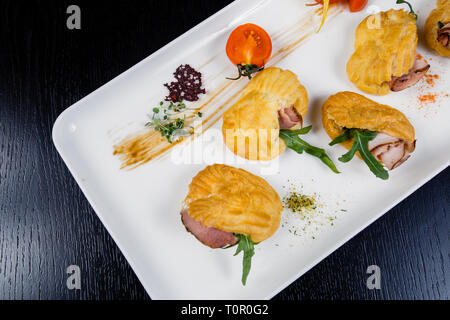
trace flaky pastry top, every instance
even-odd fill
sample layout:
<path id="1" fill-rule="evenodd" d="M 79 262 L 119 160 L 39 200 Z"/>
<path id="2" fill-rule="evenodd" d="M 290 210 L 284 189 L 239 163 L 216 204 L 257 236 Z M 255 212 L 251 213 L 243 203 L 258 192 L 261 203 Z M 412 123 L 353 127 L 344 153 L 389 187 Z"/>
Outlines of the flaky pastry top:
<path id="1" fill-rule="evenodd" d="M 356 93 L 346 91 L 338 93 L 329 97 L 324 103 L 322 107 L 322 122 L 325 129 L 332 140 L 344 133 L 344 128 L 354 128 L 365 129 L 382 133 L 404 140 L 413 148 L 415 139 L 415 131 L 413 126 L 402 112 L 389 106 L 380 104 Z M 348 149 L 352 149 L 353 141 L 347 141 L 341 144 Z"/>
<path id="2" fill-rule="evenodd" d="M 425 37 L 428 45 L 442 56 L 450 57 L 450 49 L 446 48 L 442 44 L 438 39 L 439 22 L 444 24 L 450 23 L 450 0 L 439 0 L 437 3 L 437 9 L 432 10 L 426 22 L 425 27 Z"/>
<path id="3" fill-rule="evenodd" d="M 247 85 L 237 102 L 230 107 L 223 115 L 223 121 L 222 130 L 225 143 L 230 150 L 240 156 L 250 160 L 271 160 L 275 158 L 285 150 L 286 146 L 283 140 L 279 138 L 279 131 L 278 110 L 289 107 L 294 107 L 303 120 L 307 111 L 308 98 L 306 90 L 293 72 L 274 67 L 270 67 L 258 73 Z"/>
<path id="4" fill-rule="evenodd" d="M 196 175 L 189 186 L 189 192 L 185 199 L 184 204 L 192 218 L 208 227 L 213 227 L 228 232 L 243 234 L 251 237 L 253 242 L 260 242 L 272 236 L 279 227 L 281 216 L 282 204 L 278 194 L 265 180 L 244 170 L 221 164 L 215 164 L 205 168 Z"/>
<path id="5" fill-rule="evenodd" d="M 415 53 L 418 40 L 416 21 L 413 15 L 403 10 L 394 10 L 392 9 L 386 12 L 382 12 L 366 17 L 359 25 L 356 30 L 355 37 L 355 50 L 347 64 L 347 73 L 349 80 L 355 84 L 361 90 L 368 93 L 378 95 L 384 95 L 391 92 L 389 84 L 393 76 L 398 77 L 408 73 L 413 66 L 416 58 Z"/>

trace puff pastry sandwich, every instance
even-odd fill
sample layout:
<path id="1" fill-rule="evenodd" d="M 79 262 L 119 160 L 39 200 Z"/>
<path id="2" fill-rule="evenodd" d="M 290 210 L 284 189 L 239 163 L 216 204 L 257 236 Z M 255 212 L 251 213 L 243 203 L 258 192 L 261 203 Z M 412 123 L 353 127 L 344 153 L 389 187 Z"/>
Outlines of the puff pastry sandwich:
<path id="1" fill-rule="evenodd" d="M 306 90 L 292 71 L 271 67 L 260 72 L 250 81 L 237 102 L 224 113 L 222 130 L 225 144 L 234 153 L 249 160 L 261 160 L 265 161 L 274 159 L 285 150 L 286 145 L 279 135 L 280 129 L 288 129 L 301 126 L 307 110 L 308 98 Z"/>
<path id="2" fill-rule="evenodd" d="M 441 56 L 450 57 L 450 0 L 437 0 L 437 8 L 432 11 L 426 22 L 425 27 L 425 34 L 426 40 L 430 48 L 431 48 L 438 52 Z"/>
<path id="3" fill-rule="evenodd" d="M 244 285 L 250 266 L 246 264 L 253 254 L 253 244 L 263 241 L 273 235 L 279 227 L 281 218 L 282 204 L 279 196 L 273 188 L 263 179 L 244 170 L 221 164 L 215 164 L 205 168 L 196 175 L 189 186 L 189 190 L 185 199 L 181 215 L 182 221 L 187 230 L 195 236 L 202 243 L 212 248 L 221 248 L 238 244 L 238 251 L 244 250 L 244 264 L 243 281 Z"/>
<path id="4" fill-rule="evenodd" d="M 382 165 L 391 170 L 397 167 L 408 159 L 415 148 L 415 130 L 404 114 L 394 108 L 380 104 L 356 93 L 350 92 L 340 92 L 329 97 L 322 106 L 322 122 L 327 133 L 333 141 L 330 145 L 340 143 L 349 150 L 348 154 L 339 159 L 344 162 L 349 161 L 355 153 L 367 163 L 372 172 L 382 179 L 387 179 L 388 175 Z"/>
<path id="5" fill-rule="evenodd" d="M 355 35 L 355 50 L 347 64 L 347 73 L 349 80 L 361 90 L 368 93 L 378 95 L 385 95 L 393 91 L 400 91 L 416 84 L 424 75 L 430 67 L 425 61 L 416 59 L 416 50 L 418 39 L 415 15 L 402 10 L 392 10 L 381 12 L 367 17 L 357 27 Z"/>
<path id="6" fill-rule="evenodd" d="M 279 156 L 287 147 L 300 154 L 304 151 L 318 158 L 334 172 L 339 173 L 333 162 L 323 149 L 312 146 L 298 136 L 308 133 L 312 127 L 301 128 L 303 124 L 303 120 L 307 111 L 308 98 L 306 90 L 301 84 L 295 74 L 288 70 L 283 70 L 279 68 L 271 67 L 262 71 L 249 82 L 238 101 L 224 113 L 222 131 L 226 147 L 239 156 L 251 160 L 269 161 Z"/>

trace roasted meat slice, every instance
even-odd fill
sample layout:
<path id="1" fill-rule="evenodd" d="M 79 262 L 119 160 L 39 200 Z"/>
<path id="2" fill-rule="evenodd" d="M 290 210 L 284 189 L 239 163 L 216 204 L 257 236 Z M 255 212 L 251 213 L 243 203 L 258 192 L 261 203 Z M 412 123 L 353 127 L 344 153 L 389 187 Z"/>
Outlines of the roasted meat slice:
<path id="1" fill-rule="evenodd" d="M 376 137 L 368 144 L 369 149 L 375 158 L 376 158 L 385 165 L 387 169 L 391 170 L 397 167 L 408 159 L 410 155 L 414 150 L 415 145 L 409 145 L 406 141 L 396 138 L 390 136 L 382 133 L 378 133 Z"/>
<path id="2" fill-rule="evenodd" d="M 280 129 L 289 129 L 297 125 L 297 124 L 302 125 L 302 118 L 301 116 L 294 107 L 286 107 L 288 108 L 283 108 L 278 111 L 279 121 L 280 125 Z"/>
<path id="3" fill-rule="evenodd" d="M 410 70 L 408 74 L 403 75 L 399 77 L 392 76 L 392 78 L 389 84 L 392 91 L 396 92 L 403 90 L 416 84 L 425 74 L 429 70 L 430 66 L 429 64 L 422 60 L 416 59 L 416 60 L 413 66 Z"/>
<path id="4" fill-rule="evenodd" d="M 448 23 L 438 30 L 438 41 L 445 47 L 449 49 L 450 49 L 450 23 Z"/>
<path id="5" fill-rule="evenodd" d="M 181 218 L 183 223 L 187 230 L 195 236 L 199 241 L 208 246 L 212 248 L 222 248 L 228 245 L 234 245 L 238 240 L 233 233 L 220 230 L 215 228 L 209 227 L 204 226 L 201 222 L 196 221 L 189 216 L 187 208 L 181 212 Z"/>

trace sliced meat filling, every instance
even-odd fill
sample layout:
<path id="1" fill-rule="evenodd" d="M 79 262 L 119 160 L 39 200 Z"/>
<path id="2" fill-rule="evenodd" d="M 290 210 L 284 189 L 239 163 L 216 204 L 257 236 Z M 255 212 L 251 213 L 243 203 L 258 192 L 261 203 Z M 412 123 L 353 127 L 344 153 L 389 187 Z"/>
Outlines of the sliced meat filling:
<path id="1" fill-rule="evenodd" d="M 278 112 L 280 127 L 280 129 L 289 129 L 297 125 L 297 124 L 302 125 L 302 118 L 301 116 L 293 106 L 285 108 L 279 110 Z"/>
<path id="2" fill-rule="evenodd" d="M 381 133 L 378 133 L 374 139 L 370 141 L 368 145 L 369 149 L 375 158 L 376 158 L 387 167 L 388 170 L 391 170 L 399 166 L 409 158 L 415 147 L 415 142 L 413 145 L 409 145 L 406 141 Z"/>
<path id="3" fill-rule="evenodd" d="M 442 45 L 448 49 L 450 49 L 450 23 L 448 23 L 438 30 L 438 40 Z"/>
<path id="4" fill-rule="evenodd" d="M 395 92 L 403 90 L 416 84 L 425 74 L 429 70 L 430 66 L 425 61 L 416 59 L 414 64 L 412 68 L 410 69 L 408 74 L 403 75 L 399 77 L 392 76 L 392 78 L 389 84 L 391 90 Z"/>
<path id="5" fill-rule="evenodd" d="M 201 222 L 196 221 L 190 217 L 187 210 L 183 210 L 181 213 L 181 218 L 183 223 L 188 231 L 194 235 L 199 241 L 208 246 L 212 248 L 222 248 L 228 245 L 232 245 L 236 244 L 237 240 L 233 233 L 220 230 L 212 227 L 208 227 L 204 226 Z"/>

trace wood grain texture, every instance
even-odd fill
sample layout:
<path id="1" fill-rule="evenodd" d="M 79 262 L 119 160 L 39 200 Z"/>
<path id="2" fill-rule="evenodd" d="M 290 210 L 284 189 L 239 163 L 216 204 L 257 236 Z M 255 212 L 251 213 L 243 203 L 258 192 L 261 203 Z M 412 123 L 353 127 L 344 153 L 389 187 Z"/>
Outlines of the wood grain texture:
<path id="1" fill-rule="evenodd" d="M 138 62 L 220 9 L 231 1 L 208 0 L 186 1 L 76 1 L 82 11 L 82 30 L 72 32 L 66 28 L 66 9 L 73 1 L 33 1 L 3 0 L 0 5 L 0 257 L 0 299 L 150 299 L 121 253 L 95 214 L 57 153 L 51 141 L 51 129 L 56 118 L 66 108 Z M 449 299 L 448 212 L 450 200 L 449 180 L 450 170 L 447 169 L 411 196 L 279 294 L 275 299 Z M 382 271 L 382 290 L 369 291 L 365 286 L 367 265 L 378 264 Z M 82 273 L 82 289 L 74 291 L 67 290 L 65 269 L 72 264 L 79 265 Z"/>

